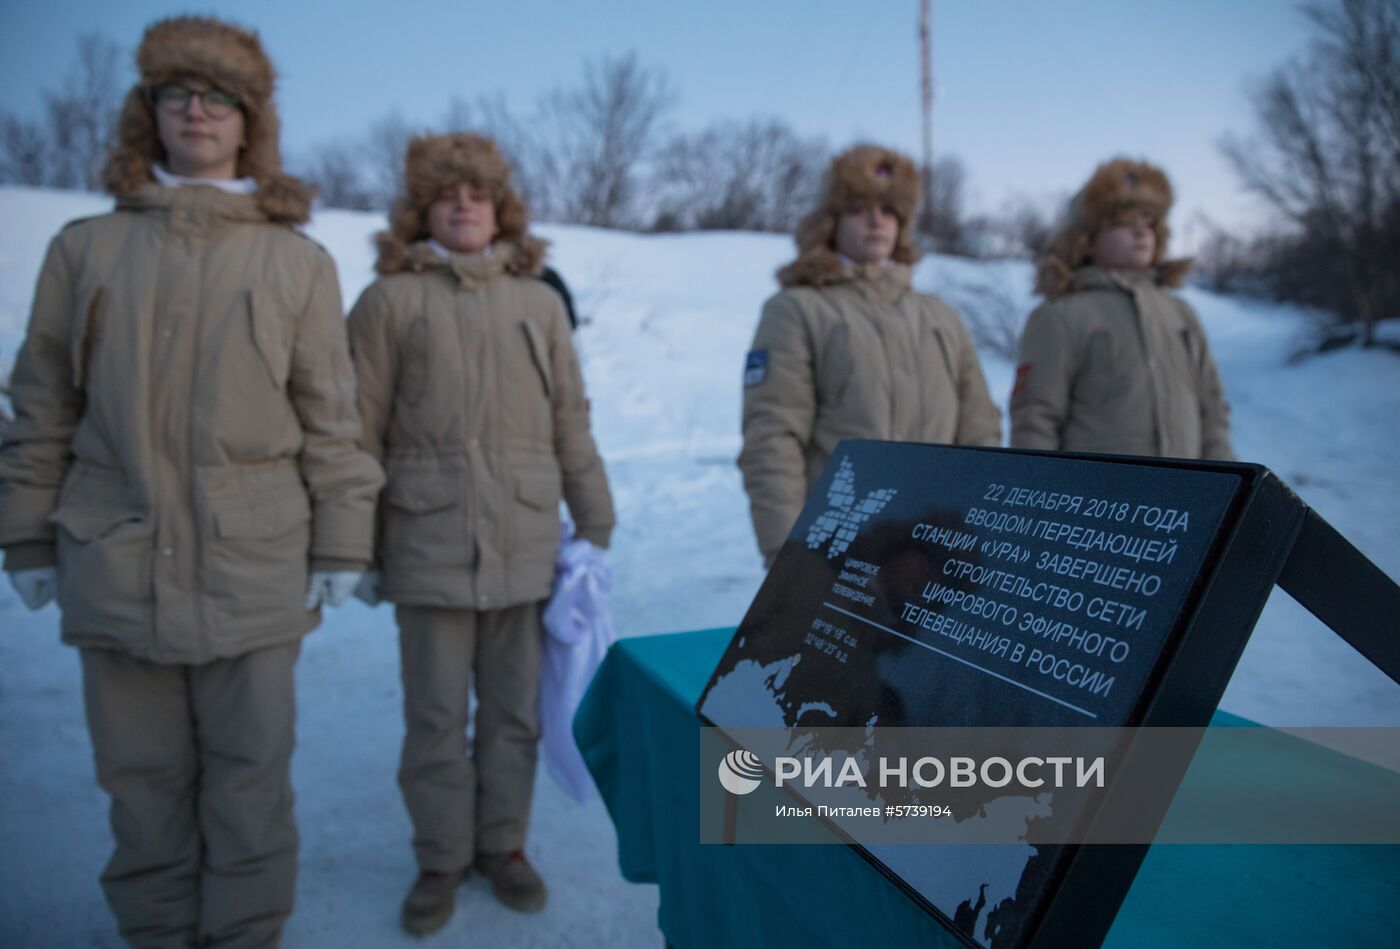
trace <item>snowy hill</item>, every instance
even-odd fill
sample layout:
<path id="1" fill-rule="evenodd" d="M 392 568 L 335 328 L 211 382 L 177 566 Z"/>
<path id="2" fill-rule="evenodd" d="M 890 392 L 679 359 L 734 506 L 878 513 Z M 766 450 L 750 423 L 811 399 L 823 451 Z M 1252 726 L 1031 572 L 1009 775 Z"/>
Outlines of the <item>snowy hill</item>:
<path id="1" fill-rule="evenodd" d="M 616 579 L 614 607 L 620 634 L 635 635 L 737 624 L 762 577 L 737 468 L 741 368 L 760 305 L 774 289 L 772 272 L 791 255 L 791 240 L 779 236 L 721 233 L 649 236 L 549 225 L 537 229 L 553 243 L 552 262 L 570 284 L 586 324 L 577 335 L 600 444 L 618 503 L 619 523 L 610 557 Z M 330 613 L 321 630 L 307 640 L 299 668 L 300 742 L 294 765 L 303 848 L 298 907 L 287 932 L 286 945 L 386 946 L 414 944 L 395 929 L 396 907 L 413 874 L 408 828 L 393 777 L 401 734 L 397 649 L 391 611 L 354 605 Z M 1187 289 L 1209 333 L 1234 410 L 1235 445 L 1242 459 L 1267 464 L 1392 577 L 1400 576 L 1400 360 L 1388 352 L 1335 351 L 1293 367 L 1283 363 L 1304 322 L 1297 312 Z M 57 642 L 58 611 L 27 613 L 6 584 L 0 586 L 0 744 L 9 751 L 0 776 L 0 943 L 21 945 L 116 945 L 96 879 L 108 849 L 104 798 L 94 786 L 82 711 L 77 656 Z M 551 906 L 539 918 L 520 918 L 496 905 L 478 880 L 467 887 L 448 933 L 494 945 L 656 946 L 655 890 L 626 884 L 617 873 L 612 827 L 600 803 L 577 809 L 542 776 L 529 849 L 552 886 Z M 1273 595 L 1222 703 L 1226 710 L 1274 725 L 1400 724 L 1400 690 L 1281 592 Z M 66 220 L 109 208 L 100 196 L 0 187 L 0 366 L 8 367 L 22 336 L 38 267 L 49 239 Z M 382 223 L 375 215 L 325 210 L 308 229 L 336 257 L 347 308 L 373 276 L 369 237 Z M 995 281 L 1029 312 L 1030 265 L 931 258 L 919 265 L 915 284 L 928 291 Z M 993 396 L 1004 406 L 1014 367 L 986 352 L 982 356 Z"/>

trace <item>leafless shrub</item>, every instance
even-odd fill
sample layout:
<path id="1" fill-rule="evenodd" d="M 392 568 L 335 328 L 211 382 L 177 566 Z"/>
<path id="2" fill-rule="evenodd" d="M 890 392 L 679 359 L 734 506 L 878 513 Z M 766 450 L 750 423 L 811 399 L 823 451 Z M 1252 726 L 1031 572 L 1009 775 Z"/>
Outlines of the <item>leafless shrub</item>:
<path id="1" fill-rule="evenodd" d="M 989 275 L 954 281 L 940 288 L 940 294 L 947 298 L 958 310 L 967 326 L 974 343 L 981 350 L 991 352 L 1013 363 L 1017 360 L 1020 334 L 1027 314 L 1024 304 L 1016 295 L 1004 277 Z"/>

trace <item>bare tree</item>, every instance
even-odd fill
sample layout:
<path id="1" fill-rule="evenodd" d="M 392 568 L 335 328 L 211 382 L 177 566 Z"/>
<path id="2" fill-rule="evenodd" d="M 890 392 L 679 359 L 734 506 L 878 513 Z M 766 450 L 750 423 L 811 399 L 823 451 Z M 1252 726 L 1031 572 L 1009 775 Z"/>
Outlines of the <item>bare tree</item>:
<path id="1" fill-rule="evenodd" d="M 827 146 L 820 140 L 802 138 L 779 119 L 753 119 L 743 123 L 728 121 L 715 123 L 700 132 L 674 135 L 657 155 L 653 185 L 657 207 L 654 229 L 732 229 L 789 232 L 816 201 L 827 159 Z"/>
<path id="2" fill-rule="evenodd" d="M 363 150 L 351 145 L 328 142 L 314 149 L 309 160 L 298 170 L 302 177 L 317 187 L 319 202 L 326 207 L 354 210 L 372 210 L 376 208 L 375 199 L 370 190 L 361 158 Z"/>
<path id="3" fill-rule="evenodd" d="M 78 60 L 76 72 L 70 74 L 62 95 L 73 115 L 71 136 L 83 186 L 89 190 L 98 190 L 102 183 L 102 173 L 114 132 L 125 86 L 122 80 L 122 47 L 96 33 L 84 33 L 78 37 Z"/>
<path id="4" fill-rule="evenodd" d="M 86 185 L 84 169 L 88 158 L 80 152 L 82 117 L 82 104 L 75 99 L 63 94 L 47 93 L 45 97 L 45 123 L 47 131 L 45 165 L 46 185 L 68 189 L 83 189 Z"/>
<path id="5" fill-rule="evenodd" d="M 999 212 L 985 220 L 983 227 L 991 243 L 990 252 L 993 256 L 1034 259 L 1044 252 L 1056 228 L 1055 211 L 1052 205 L 1036 201 L 1026 195 L 1016 195 L 1006 201 Z"/>
<path id="6" fill-rule="evenodd" d="M 367 187 L 372 207 L 388 209 L 402 189 L 403 183 L 405 154 L 410 140 L 422 131 L 411 126 L 396 108 L 370 125 L 364 148 Z"/>
<path id="7" fill-rule="evenodd" d="M 949 155 L 934 162 L 931 176 L 932 182 L 931 195 L 921 205 L 918 217 L 918 230 L 926 239 L 929 249 L 937 252 L 971 256 L 976 250 L 964 211 L 964 202 L 967 179 L 966 166 L 958 156 Z"/>
<path id="8" fill-rule="evenodd" d="M 109 148 L 123 94 L 121 46 L 97 34 L 84 32 L 77 39 L 77 60 L 59 89 L 42 93 L 42 119 L 34 122 L 9 113 L 0 118 L 0 180 L 24 184 L 95 190 L 101 187 L 101 173 Z"/>
<path id="9" fill-rule="evenodd" d="M 974 279 L 954 280 L 940 287 L 940 293 L 956 306 L 964 320 L 974 343 L 978 349 L 991 352 L 1012 363 L 1018 360 L 1020 334 L 1028 311 L 1025 301 L 1016 296 L 1004 275 L 995 274 Z"/>
<path id="10" fill-rule="evenodd" d="M 49 141 L 46 129 L 40 123 L 11 115 L 5 115 L 0 120 L 0 182 L 34 186 L 45 185 L 48 171 Z"/>
<path id="11" fill-rule="evenodd" d="M 323 205 L 356 210 L 388 209 L 403 187 L 403 159 L 410 139 L 419 132 L 396 110 L 373 122 L 366 133 L 357 139 L 326 142 L 312 150 L 297 168 L 300 174 L 318 187 Z M 537 156 L 540 145 L 527 126 L 515 118 L 501 95 L 479 97 L 472 101 L 454 97 L 440 120 L 431 130 L 447 133 L 467 131 L 491 137 L 514 167 L 513 182 L 529 205 L 538 190 Z"/>
<path id="12" fill-rule="evenodd" d="M 1316 33 L 1306 56 L 1274 71 L 1253 93 L 1257 130 L 1250 139 L 1226 138 L 1220 146 L 1246 188 L 1264 201 L 1289 227 L 1288 239 L 1274 241 L 1269 268 L 1276 295 L 1321 307 L 1362 323 L 1364 342 L 1371 344 L 1375 320 L 1400 308 L 1400 277 L 1395 268 L 1400 240 L 1400 0 L 1335 0 L 1303 7 Z"/>
<path id="13" fill-rule="evenodd" d="M 1192 271 L 1202 277 L 1206 288 L 1218 293 L 1239 293 L 1259 296 L 1264 293 L 1264 265 L 1261 259 L 1268 245 L 1264 242 L 1246 240 L 1226 231 L 1205 215 L 1201 215 L 1200 222 L 1206 234 L 1198 246 Z"/>
<path id="14" fill-rule="evenodd" d="M 661 125 L 676 98 L 664 73 L 641 66 L 633 53 L 618 59 L 604 57 L 598 64 L 587 63 L 581 86 L 553 90 L 540 101 L 537 122 L 551 133 L 540 142 L 539 171 L 544 192 L 538 198 L 547 210 L 561 220 L 607 227 L 631 227 L 637 225 L 642 212 L 639 182 L 643 164 L 650 156 Z"/>
<path id="15" fill-rule="evenodd" d="M 1319 31 L 1316 48 L 1322 59 L 1347 78 L 1342 83 L 1352 94 L 1375 104 L 1374 116 L 1395 162 L 1400 166 L 1400 3 L 1395 0 L 1344 0 L 1333 3 L 1314 2 L 1304 9 Z"/>
<path id="16" fill-rule="evenodd" d="M 397 108 L 371 122 L 364 135 L 353 139 L 324 142 L 312 149 L 307 157 L 297 163 L 296 172 L 317 187 L 320 201 L 324 206 L 355 210 L 388 210 L 403 188 L 404 161 L 408 143 L 420 130 L 414 128 Z"/>

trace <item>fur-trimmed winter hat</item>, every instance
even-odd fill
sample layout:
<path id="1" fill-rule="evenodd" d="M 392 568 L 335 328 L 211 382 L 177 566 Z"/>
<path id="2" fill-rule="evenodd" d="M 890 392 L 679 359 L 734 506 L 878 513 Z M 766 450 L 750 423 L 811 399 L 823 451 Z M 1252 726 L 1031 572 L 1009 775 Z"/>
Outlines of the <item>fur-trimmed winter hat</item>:
<path id="1" fill-rule="evenodd" d="M 382 274 L 396 273 L 410 268 L 409 248 L 413 243 L 429 239 L 428 209 L 445 191 L 464 183 L 488 193 L 493 201 L 497 230 L 495 241 L 514 244 L 519 248 L 518 263 L 506 268 L 512 272 L 536 274 L 542 267 L 546 243 L 528 235 L 528 208 L 511 183 L 511 165 L 491 138 L 470 133 L 458 133 L 418 136 L 410 141 L 405 155 L 404 187 L 391 212 L 389 230 L 376 235 L 379 257 L 375 268 Z"/>
<path id="2" fill-rule="evenodd" d="M 844 214 L 858 212 L 873 204 L 890 208 L 899 219 L 900 227 L 892 258 L 896 263 L 913 264 L 919 257 L 915 234 L 915 220 L 921 193 L 919 172 L 914 162 L 900 153 L 877 145 L 864 144 L 852 147 L 834 158 L 826 177 L 822 202 L 818 208 L 802 220 L 796 232 L 798 259 L 779 270 L 777 276 L 783 286 L 803 285 L 822 286 L 840 279 L 841 268 L 835 245 L 838 218 Z"/>
<path id="3" fill-rule="evenodd" d="M 1060 296 L 1071 288 L 1075 271 L 1092 263 L 1094 242 L 1102 228 L 1112 226 L 1128 211 L 1141 211 L 1151 220 L 1156 239 L 1156 246 L 1152 263 L 1157 272 L 1158 283 L 1164 286 L 1179 286 L 1190 267 L 1191 259 L 1164 260 L 1170 232 L 1165 222 L 1173 202 L 1173 192 L 1166 174 L 1159 168 L 1148 163 L 1119 157 L 1100 164 L 1084 187 L 1071 199 L 1062 225 L 1037 263 L 1036 291 L 1048 297 Z"/>
<path id="4" fill-rule="evenodd" d="M 277 75 L 256 33 L 214 18 L 187 16 L 160 20 L 148 28 L 135 55 L 140 81 L 128 92 L 118 120 L 116 142 L 104 171 L 106 190 L 120 197 L 154 180 L 152 166 L 166 159 L 146 90 L 161 83 L 196 78 L 238 97 L 243 114 L 245 144 L 238 158 L 237 175 L 254 179 L 259 187 L 255 197 L 259 207 L 273 222 L 293 224 L 308 220 L 314 189 L 282 172 L 279 144 L 280 124 L 273 99 Z"/>

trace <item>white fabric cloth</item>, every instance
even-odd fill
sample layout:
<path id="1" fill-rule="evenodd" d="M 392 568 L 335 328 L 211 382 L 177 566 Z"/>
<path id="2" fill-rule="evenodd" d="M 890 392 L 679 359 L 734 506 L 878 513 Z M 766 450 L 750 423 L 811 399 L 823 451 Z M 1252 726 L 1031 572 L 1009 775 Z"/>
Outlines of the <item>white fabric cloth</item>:
<path id="1" fill-rule="evenodd" d="M 8 572 L 10 583 L 26 607 L 31 610 L 39 610 L 55 597 L 57 586 L 57 569 L 53 567 L 39 567 Z"/>
<path id="2" fill-rule="evenodd" d="M 593 782 L 574 738 L 572 722 L 582 698 L 610 646 L 616 639 L 609 603 L 613 580 L 602 551 L 587 541 L 573 539 L 566 525 L 556 563 L 554 589 L 542 615 L 546 634 L 541 668 L 540 711 L 543 752 L 547 769 L 559 786 L 580 804 L 589 800 L 593 793 Z"/>
<path id="3" fill-rule="evenodd" d="M 256 193 L 258 186 L 254 178 L 220 179 L 192 178 L 173 174 L 159 164 L 153 164 L 154 176 L 159 184 L 166 187 L 172 187 L 196 185 L 211 186 L 228 193 L 245 195 Z"/>
<path id="4" fill-rule="evenodd" d="M 312 610 L 322 605 L 338 607 L 354 592 L 362 576 L 362 571 L 338 571 L 332 572 L 319 571 L 311 573 L 304 603 L 306 610 Z"/>

